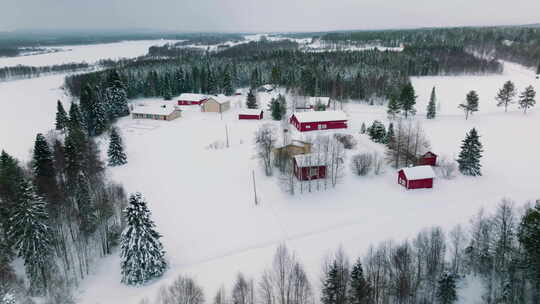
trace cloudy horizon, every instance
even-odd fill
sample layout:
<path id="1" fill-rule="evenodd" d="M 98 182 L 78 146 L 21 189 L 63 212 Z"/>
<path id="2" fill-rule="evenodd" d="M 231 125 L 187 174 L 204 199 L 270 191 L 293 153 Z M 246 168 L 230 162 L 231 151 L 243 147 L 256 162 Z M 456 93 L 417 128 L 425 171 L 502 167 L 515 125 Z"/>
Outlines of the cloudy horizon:
<path id="1" fill-rule="evenodd" d="M 127 29 L 145 29 L 187 32 L 255 32 L 320 31 L 406 28 L 461 26 L 510 25 L 539 23 L 540 0 L 517 0 L 512 2 L 496 0 L 455 0 L 446 2 L 422 0 L 380 2 L 376 0 L 337 0 L 333 1 L 313 0 L 275 0 L 270 3 L 253 0 L 160 0 L 150 3 L 139 0 L 97 0 L 90 2 L 79 0 L 48 0 L 46 7 L 40 0 L 6 0 L 0 15 L 0 30 L 33 29 L 73 30 L 88 29 L 102 30 Z"/>

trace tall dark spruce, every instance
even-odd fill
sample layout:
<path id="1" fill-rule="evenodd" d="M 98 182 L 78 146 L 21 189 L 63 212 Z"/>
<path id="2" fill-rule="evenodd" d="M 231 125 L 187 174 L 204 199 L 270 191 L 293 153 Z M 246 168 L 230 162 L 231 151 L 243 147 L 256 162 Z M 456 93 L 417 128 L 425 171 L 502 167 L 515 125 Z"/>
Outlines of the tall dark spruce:
<path id="1" fill-rule="evenodd" d="M 470 176 L 481 176 L 481 167 L 480 160 L 482 156 L 483 147 L 479 139 L 479 135 L 474 127 L 470 132 L 466 134 L 466 138 L 462 141 L 461 151 L 459 154 L 457 161 L 459 170 L 462 174 Z"/>

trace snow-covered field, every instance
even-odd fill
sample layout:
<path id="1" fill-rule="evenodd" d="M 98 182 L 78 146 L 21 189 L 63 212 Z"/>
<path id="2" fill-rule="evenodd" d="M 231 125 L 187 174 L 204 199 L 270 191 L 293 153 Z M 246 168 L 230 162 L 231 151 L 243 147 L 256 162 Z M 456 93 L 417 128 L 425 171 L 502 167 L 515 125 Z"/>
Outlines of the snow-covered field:
<path id="1" fill-rule="evenodd" d="M 78 45 L 56 46 L 53 48 L 61 51 L 50 53 L 25 56 L 11 57 L 0 57 L 0 67 L 14 66 L 18 65 L 37 66 L 57 65 L 66 63 L 81 62 L 92 64 L 102 59 L 111 59 L 132 58 L 144 55 L 148 52 L 149 47 L 155 45 L 163 45 L 167 43 L 174 43 L 178 41 L 174 40 L 140 40 L 138 41 L 125 41 L 113 43 L 108 43 L 84 45 Z"/>
<path id="2" fill-rule="evenodd" d="M 128 192 L 141 191 L 148 200 L 167 252 L 170 268 L 162 279 L 145 287 L 134 288 L 121 285 L 118 254 L 106 258 L 98 268 L 82 285 L 78 296 L 82 304 L 137 303 L 144 295 L 153 298 L 158 288 L 174 279 L 179 274 L 192 274 L 204 288 L 208 299 L 223 284 L 229 285 L 238 271 L 256 277 L 270 262 L 276 246 L 285 242 L 304 262 L 313 283 L 318 284 L 322 257 L 341 245 L 352 258 L 364 254 L 369 245 L 389 238 L 399 240 L 412 237 L 422 228 L 437 225 L 447 228 L 459 223 L 464 223 L 483 206 L 490 209 L 503 197 L 510 197 L 520 204 L 527 200 L 538 198 L 540 174 L 540 145 L 535 132 L 540 129 L 540 110 L 533 110 L 525 116 L 515 106 L 507 113 L 495 106 L 494 95 L 506 80 L 513 80 L 520 91 L 530 83 L 540 90 L 540 83 L 531 71 L 514 64 L 505 64 L 505 74 L 494 76 L 439 77 L 413 78 L 413 84 L 418 95 L 418 117 L 430 139 L 434 152 L 454 157 L 458 152 L 460 143 L 469 129 L 476 126 L 484 145 L 483 176 L 476 178 L 459 177 L 453 180 L 437 180 L 433 190 L 406 191 L 397 184 L 395 173 L 389 169 L 384 175 L 366 178 L 355 177 L 347 170 L 347 175 L 338 187 L 327 191 L 291 196 L 280 190 L 275 177 L 266 178 L 254 156 L 253 133 L 261 124 L 271 121 L 238 121 L 236 115 L 244 97 L 235 97 L 233 108 L 222 116 L 199 112 L 196 107 L 185 109 L 182 118 L 170 122 L 121 119 L 118 123 L 126 144 L 129 164 L 112 170 L 111 177 L 124 184 Z M 43 132 L 53 126 L 56 99 L 64 97 L 60 89 L 63 77 L 58 75 L 27 80 L 0 83 L 0 148 L 26 160 L 36 132 Z M 357 134 L 363 121 L 369 123 L 374 119 L 385 120 L 385 107 L 349 103 L 345 109 L 350 118 L 349 133 Z M 472 88 L 480 94 L 480 111 L 466 121 L 457 106 Z M 432 86 L 437 86 L 437 95 L 441 105 L 439 117 L 432 121 L 424 121 L 424 111 Z M 210 144 L 225 141 L 225 127 L 229 131 L 231 148 L 207 149 Z M 254 206 L 251 179 L 252 170 L 255 170 L 260 205 Z M 372 148 L 373 144 L 365 137 L 359 136 L 358 150 Z M 267 102 L 272 94 L 260 93 L 261 103 Z M 140 100 L 149 103 L 159 100 Z"/>

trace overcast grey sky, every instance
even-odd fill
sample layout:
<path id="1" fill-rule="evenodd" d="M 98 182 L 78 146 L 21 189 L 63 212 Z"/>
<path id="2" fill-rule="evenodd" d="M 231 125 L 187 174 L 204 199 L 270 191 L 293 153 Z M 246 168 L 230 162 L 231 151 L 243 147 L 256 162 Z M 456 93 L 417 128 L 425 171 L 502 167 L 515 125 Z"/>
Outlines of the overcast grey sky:
<path id="1" fill-rule="evenodd" d="M 191 0 L 0 0 L 0 30 L 9 30 L 21 28 L 73 29 L 104 28 L 146 28 L 185 31 L 306 31 L 352 29 L 368 29 L 412 27 L 474 25 L 523 24 L 540 22 L 540 0 L 382 0 Z"/>

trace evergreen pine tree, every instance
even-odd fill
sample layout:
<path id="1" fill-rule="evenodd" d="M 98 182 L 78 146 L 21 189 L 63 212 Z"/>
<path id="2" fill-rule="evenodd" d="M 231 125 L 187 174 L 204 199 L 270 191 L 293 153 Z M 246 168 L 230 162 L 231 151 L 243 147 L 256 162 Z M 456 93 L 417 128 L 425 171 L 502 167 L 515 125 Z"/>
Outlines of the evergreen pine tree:
<path id="1" fill-rule="evenodd" d="M 361 128 L 360 131 L 361 134 L 365 134 L 366 132 L 366 127 L 365 122 L 362 122 Z"/>
<path id="2" fill-rule="evenodd" d="M 447 272 L 443 272 L 438 282 L 436 296 L 439 304 L 451 304 L 457 302 L 456 280 L 455 276 Z"/>
<path id="3" fill-rule="evenodd" d="M 434 119 L 436 116 L 436 98 L 435 87 L 433 87 L 430 98 L 430 100 L 427 107 L 427 119 Z"/>
<path id="4" fill-rule="evenodd" d="M 481 167 L 480 160 L 482 156 L 482 145 L 479 140 L 479 137 L 475 128 L 473 128 L 466 136 L 466 137 L 463 141 L 461 148 L 461 151 L 457 160 L 459 166 L 459 170 L 462 174 L 470 176 L 481 176 Z"/>
<path id="5" fill-rule="evenodd" d="M 69 120 L 68 116 L 60 100 L 58 100 L 57 103 L 57 110 L 56 115 L 55 126 L 56 130 L 63 131 L 65 131 L 68 126 Z"/>
<path id="6" fill-rule="evenodd" d="M 535 98 L 536 93 L 533 87 L 534 86 L 529 85 L 531 86 L 526 87 L 524 93 L 523 91 L 520 95 L 519 105 L 521 109 L 523 109 L 525 115 L 529 108 L 532 108 L 535 104 L 536 103 Z"/>
<path id="7" fill-rule="evenodd" d="M 25 181 L 21 183 L 20 194 L 11 217 L 11 226 L 9 232 L 10 237 L 14 242 L 14 248 L 18 251 L 18 255 L 23 259 L 25 268 L 30 284 L 30 290 L 32 294 L 39 295 L 44 294 L 49 285 L 50 275 L 53 269 L 52 258 L 53 249 L 51 241 L 52 232 L 48 225 L 48 217 L 42 197 L 37 196 L 33 188 L 30 183 Z"/>
<path id="8" fill-rule="evenodd" d="M 279 85 L 281 82 L 281 71 L 279 67 L 277 66 L 273 66 L 271 72 L 271 83 L 275 86 Z"/>
<path id="9" fill-rule="evenodd" d="M 466 102 L 459 105 L 458 107 L 464 110 L 466 116 L 466 120 L 468 119 L 469 115 L 477 111 L 478 111 L 479 99 L 479 97 L 476 91 L 472 90 L 467 94 L 466 98 Z"/>
<path id="10" fill-rule="evenodd" d="M 386 144 L 388 144 L 395 141 L 395 135 L 394 130 L 393 123 L 390 123 L 387 130 L 386 135 L 384 142 Z"/>
<path id="11" fill-rule="evenodd" d="M 378 143 L 384 143 L 386 136 L 386 130 L 384 124 L 377 120 L 375 120 L 372 125 L 368 128 L 368 134 L 371 140 Z"/>
<path id="12" fill-rule="evenodd" d="M 108 162 L 109 166 L 118 166 L 123 165 L 127 163 L 127 159 L 126 155 L 123 150 L 122 140 L 116 128 L 112 128 L 110 135 L 110 141 L 108 151 Z"/>
<path id="13" fill-rule="evenodd" d="M 83 236 L 86 238 L 90 237 L 92 233 L 96 232 L 98 218 L 97 217 L 96 208 L 94 200 L 90 192 L 89 183 L 87 178 L 85 178 L 84 174 L 79 174 L 77 179 L 77 183 L 75 193 L 75 200 L 77 207 L 77 216 L 79 223 L 79 228 Z"/>
<path id="14" fill-rule="evenodd" d="M 399 97 L 399 103 L 401 107 L 401 109 L 405 117 L 406 118 L 411 115 L 415 115 L 416 111 L 415 107 L 417 95 L 416 97 L 415 92 L 413 85 L 409 82 L 403 86 Z"/>
<path id="15" fill-rule="evenodd" d="M 540 231 L 540 200 L 537 200 L 535 206 L 527 208 L 521 220 L 518 231 L 518 239 L 525 252 L 525 258 L 524 265 L 527 265 L 527 273 L 534 288 L 533 303 L 538 303 L 540 300 L 540 243 L 539 239 Z"/>
<path id="16" fill-rule="evenodd" d="M 81 132 L 84 128 L 84 123 L 82 117 L 82 115 L 78 106 L 76 103 L 72 103 L 70 107 L 69 114 L 69 120 L 68 129 L 70 132 L 74 130 L 75 129 L 81 130 Z"/>
<path id="17" fill-rule="evenodd" d="M 34 175 L 37 192 L 39 195 L 47 198 L 50 203 L 54 199 L 56 194 L 56 172 L 54 167 L 52 150 L 50 148 L 44 136 L 40 133 L 38 133 L 35 142 L 33 152 L 32 167 Z"/>
<path id="18" fill-rule="evenodd" d="M 223 83 L 222 85 L 223 89 L 223 93 L 228 96 L 232 96 L 234 94 L 234 90 L 232 78 L 230 74 L 230 71 L 229 66 L 227 66 L 224 72 L 223 79 Z"/>
<path id="19" fill-rule="evenodd" d="M 395 96 L 391 96 L 388 103 L 387 110 L 388 117 L 390 120 L 395 119 L 397 115 L 399 115 L 401 111 L 401 107 L 398 100 Z"/>
<path id="20" fill-rule="evenodd" d="M 105 98 L 108 105 L 109 112 L 108 114 L 110 119 L 113 119 L 129 115 L 129 109 L 128 104 L 127 91 L 126 86 L 122 80 L 117 70 L 112 70 L 109 74 L 107 80 L 107 87 L 105 90 Z"/>
<path id="21" fill-rule="evenodd" d="M 537 76 L 540 75 L 540 62 L 537 68 L 537 71 L 536 72 Z"/>
<path id="22" fill-rule="evenodd" d="M 516 93 L 515 86 L 513 82 L 509 80 L 503 86 L 498 92 L 496 97 L 494 98 L 498 101 L 497 106 L 504 106 L 506 113 L 508 107 L 512 102 L 513 104 L 513 99 L 516 95 Z"/>
<path id="23" fill-rule="evenodd" d="M 256 97 L 252 89 L 249 90 L 247 97 L 246 105 L 248 109 L 257 109 L 258 107 L 258 106 L 257 102 Z"/>
<path id="24" fill-rule="evenodd" d="M 369 298 L 371 290 L 370 284 L 364 277 L 362 265 L 359 258 L 354 265 L 351 272 L 349 293 L 348 296 L 349 304 L 365 304 L 369 303 Z"/>
<path id="25" fill-rule="evenodd" d="M 272 98 L 270 103 L 269 106 L 269 110 L 271 111 L 271 115 L 273 119 L 278 121 L 281 120 L 284 114 L 284 109 L 279 97 L 277 98 Z"/>
<path id="26" fill-rule="evenodd" d="M 127 225 L 121 236 L 121 265 L 122 283 L 129 285 L 140 285 L 159 277 L 163 274 L 167 266 L 164 256 L 165 254 L 163 247 L 160 240 L 161 236 L 155 229 L 155 225 L 151 218 L 151 214 L 146 202 L 140 193 L 130 195 L 129 204 L 125 211 Z"/>
<path id="27" fill-rule="evenodd" d="M 331 263 L 323 281 L 321 303 L 326 304 L 337 304 L 338 300 L 339 290 L 339 272 L 337 263 L 335 262 Z"/>

